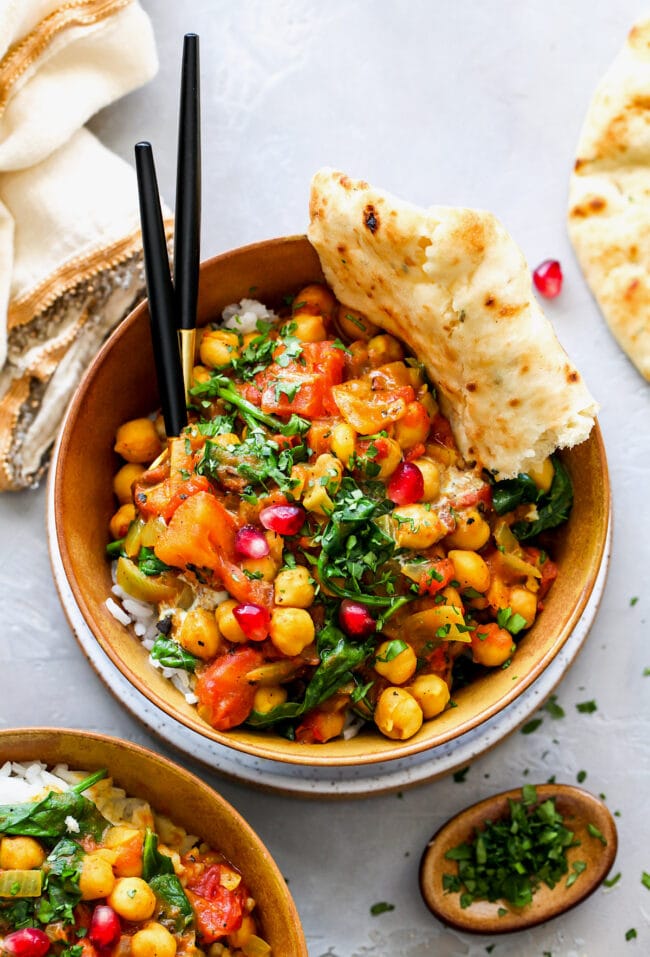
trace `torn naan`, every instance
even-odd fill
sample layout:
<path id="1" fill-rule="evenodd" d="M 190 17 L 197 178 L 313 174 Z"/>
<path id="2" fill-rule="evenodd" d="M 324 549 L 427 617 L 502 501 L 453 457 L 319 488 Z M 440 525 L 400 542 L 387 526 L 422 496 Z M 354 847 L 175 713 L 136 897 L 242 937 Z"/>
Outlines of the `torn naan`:
<path id="1" fill-rule="evenodd" d="M 613 334 L 621 347 L 646 379 L 650 381 L 650 20 L 646 19 L 632 28 L 624 46 L 598 86 L 587 112 L 577 148 L 577 157 L 570 184 L 568 223 L 570 237 L 586 279 Z"/>
<path id="2" fill-rule="evenodd" d="M 309 238 L 319 255 L 324 274 L 338 299 L 402 340 L 423 363 L 437 389 L 442 412 L 449 418 L 458 447 L 464 457 L 509 478 L 542 462 L 553 450 L 578 444 L 589 436 L 597 408 L 580 375 L 568 358 L 533 295 L 530 272 L 518 247 L 494 216 L 484 211 L 449 207 L 419 208 L 338 172 L 324 168 L 312 179 Z"/>

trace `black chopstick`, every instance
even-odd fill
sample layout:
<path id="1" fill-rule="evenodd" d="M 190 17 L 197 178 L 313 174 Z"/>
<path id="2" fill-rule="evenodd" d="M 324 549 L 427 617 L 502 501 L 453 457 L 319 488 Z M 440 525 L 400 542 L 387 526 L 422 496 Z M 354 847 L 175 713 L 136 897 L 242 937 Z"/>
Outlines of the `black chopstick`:
<path id="1" fill-rule="evenodd" d="M 161 404 L 167 436 L 178 436 L 187 422 L 187 413 L 175 318 L 173 289 L 159 194 L 151 144 L 147 142 L 140 142 L 135 145 L 135 157 L 139 197 L 145 269 L 154 356 Z"/>
<path id="2" fill-rule="evenodd" d="M 182 363 L 186 394 L 191 384 L 194 356 L 199 274 L 201 198 L 201 138 L 200 115 L 199 38 L 197 34 L 189 33 L 184 36 L 179 115 L 174 246 L 174 283 L 177 323 L 180 331 Z"/>

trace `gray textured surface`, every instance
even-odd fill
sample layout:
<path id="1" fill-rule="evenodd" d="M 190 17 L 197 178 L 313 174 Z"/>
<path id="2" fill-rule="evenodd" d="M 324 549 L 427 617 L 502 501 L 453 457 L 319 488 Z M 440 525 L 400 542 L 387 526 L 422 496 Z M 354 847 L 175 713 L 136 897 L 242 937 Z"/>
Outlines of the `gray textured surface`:
<path id="1" fill-rule="evenodd" d="M 646 802 L 650 789 L 648 640 L 650 513 L 647 506 L 650 392 L 611 339 L 576 267 L 564 226 L 567 181 L 579 128 L 591 91 L 644 5 L 631 0 L 528 3 L 489 0 L 483 4 L 354 0 L 253 2 L 142 0 L 154 20 L 161 60 L 160 74 L 150 85 L 95 117 L 91 127 L 110 146 L 130 160 L 134 141 L 150 137 L 156 149 L 162 191 L 173 203 L 178 69 L 182 33 L 195 29 L 202 38 L 204 143 L 204 256 L 257 239 L 305 230 L 310 175 L 320 165 L 334 165 L 414 201 L 474 205 L 492 209 L 512 232 L 532 264 L 550 256 L 562 260 L 566 288 L 547 311 L 561 339 L 602 405 L 600 420 L 608 449 L 615 508 L 614 552 L 603 604 L 583 651 L 556 691 L 567 717 L 554 723 L 547 715 L 535 735 L 516 734 L 472 765 L 463 784 L 448 778 L 405 793 L 358 802 L 305 802 L 262 794 L 230 782 L 218 782 L 220 789 L 260 833 L 288 878 L 303 919 L 312 957 L 451 957 L 482 954 L 494 942 L 493 955 L 571 957 L 650 953 L 650 895 L 640 882 L 650 864 Z M 542 928 L 514 938 L 473 939 L 442 930 L 421 903 L 417 883 L 418 856 L 432 832 L 460 806 L 525 780 L 574 782 L 579 771 L 587 771 L 585 785 L 619 811 L 621 881 L 610 891 L 601 891 L 574 912 Z M 111 698 L 79 652 L 60 609 L 51 579 L 44 529 L 44 490 L 0 499 L 1 726 L 52 724 L 101 730 L 158 748 L 158 743 Z M 368 910 L 377 901 L 393 902 L 395 910 L 373 918 Z M 595 714 L 578 713 L 575 703 L 595 698 Z M 634 926 L 639 938 L 626 944 L 625 932 Z"/>

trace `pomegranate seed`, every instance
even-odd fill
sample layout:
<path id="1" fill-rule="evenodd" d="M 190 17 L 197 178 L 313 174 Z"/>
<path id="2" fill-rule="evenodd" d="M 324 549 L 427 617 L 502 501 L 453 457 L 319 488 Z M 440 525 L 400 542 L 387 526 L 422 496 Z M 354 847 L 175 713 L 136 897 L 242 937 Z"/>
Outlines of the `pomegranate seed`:
<path id="1" fill-rule="evenodd" d="M 261 524 L 267 529 L 286 536 L 297 534 L 300 530 L 304 522 L 305 516 L 305 511 L 301 506 L 295 505 L 275 505 L 262 509 L 259 516 Z"/>
<path id="2" fill-rule="evenodd" d="M 375 632 L 376 628 L 376 623 L 365 605 L 349 599 L 344 599 L 341 603 L 339 610 L 339 622 L 344 631 L 350 636 L 355 637 L 365 637 Z"/>
<path id="3" fill-rule="evenodd" d="M 549 298 L 554 298 L 559 295 L 562 287 L 563 277 L 560 263 L 556 260 L 549 259 L 541 263 L 533 272 L 533 279 L 535 286 L 542 296 Z"/>
<path id="4" fill-rule="evenodd" d="M 424 479 L 421 471 L 414 463 L 402 462 L 391 476 L 388 486 L 388 498 L 398 505 L 407 505 L 420 501 L 424 493 Z"/>
<path id="5" fill-rule="evenodd" d="M 34 928 L 23 928 L 7 935 L 2 942 L 2 950 L 13 957 L 45 957 L 50 948 L 50 939 L 42 930 Z"/>
<path id="6" fill-rule="evenodd" d="M 99 949 L 111 947 L 118 941 L 121 935 L 121 925 L 119 917 L 112 907 L 105 905 L 98 905 L 93 912 L 88 933 L 88 937 L 91 943 Z"/>
<path id="7" fill-rule="evenodd" d="M 253 641 L 263 641 L 268 635 L 270 623 L 270 616 L 268 611 L 264 608 L 258 605 L 251 603 L 238 604 L 233 610 L 233 613 L 242 630 L 249 639 Z"/>
<path id="8" fill-rule="evenodd" d="M 247 525 L 238 530 L 235 539 L 235 548 L 238 554 L 242 555 L 249 558 L 262 558 L 267 556 L 270 550 L 269 545 L 264 534 L 253 526 Z"/>

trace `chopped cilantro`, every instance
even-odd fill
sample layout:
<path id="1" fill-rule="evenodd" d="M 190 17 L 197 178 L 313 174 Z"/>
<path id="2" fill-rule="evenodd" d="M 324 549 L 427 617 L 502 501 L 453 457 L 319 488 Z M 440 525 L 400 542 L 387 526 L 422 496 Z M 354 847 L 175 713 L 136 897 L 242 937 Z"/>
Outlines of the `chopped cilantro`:
<path id="1" fill-rule="evenodd" d="M 632 928 L 630 928 L 630 929 L 626 931 L 625 936 L 626 941 L 628 941 L 636 938 L 637 937 L 637 933 L 636 929 Z"/>
<path id="2" fill-rule="evenodd" d="M 547 701 L 544 706 L 544 710 L 555 720 L 560 719 L 565 717 L 565 711 L 561 706 L 557 704 L 557 695 L 553 694 Z"/>
<path id="3" fill-rule="evenodd" d="M 587 772 L 585 770 L 581 770 L 577 773 L 576 778 L 578 783 L 580 783 L 584 782 L 587 776 Z"/>
<path id="4" fill-rule="evenodd" d="M 543 718 L 534 718 L 522 726 L 521 731 L 522 734 L 530 734 L 536 731 L 543 723 Z"/>
<path id="5" fill-rule="evenodd" d="M 621 878 L 622 875 L 621 872 L 617 872 L 613 877 L 603 880 L 603 885 L 608 888 L 615 886 Z"/>
<path id="6" fill-rule="evenodd" d="M 602 833 L 596 826 L 591 823 L 588 823 L 587 828 L 589 835 L 597 839 L 605 846 L 607 845 L 607 841 Z"/>
<path id="7" fill-rule="evenodd" d="M 374 904 L 370 908 L 370 914 L 373 916 L 377 916 L 386 912 L 394 911 L 395 905 L 385 902 L 379 902 Z"/>
<path id="8" fill-rule="evenodd" d="M 576 709 L 580 712 L 589 714 L 595 712 L 597 709 L 597 705 L 594 699 L 576 704 Z"/>
<path id="9" fill-rule="evenodd" d="M 642 874 L 641 882 L 646 889 L 650 890 L 650 874 L 644 871 Z"/>
<path id="10" fill-rule="evenodd" d="M 638 596 L 636 596 L 631 598 L 629 603 L 631 607 L 635 606 L 639 600 Z"/>
<path id="11" fill-rule="evenodd" d="M 526 786 L 522 791 L 522 801 L 509 800 L 509 814 L 496 821 L 485 820 L 483 828 L 475 831 L 470 842 L 461 844 L 449 850 L 445 859 L 457 862 L 457 874 L 443 874 L 443 889 L 461 891 L 460 907 L 467 907 L 476 900 L 506 901 L 516 907 L 522 907 L 530 903 L 537 888 L 543 883 L 552 889 L 569 870 L 566 854 L 567 849 L 576 845 L 573 832 L 566 828 L 553 798 L 538 804 L 534 786 Z M 583 862 L 574 862 L 572 871 L 566 881 L 573 883 L 586 866 Z"/>

